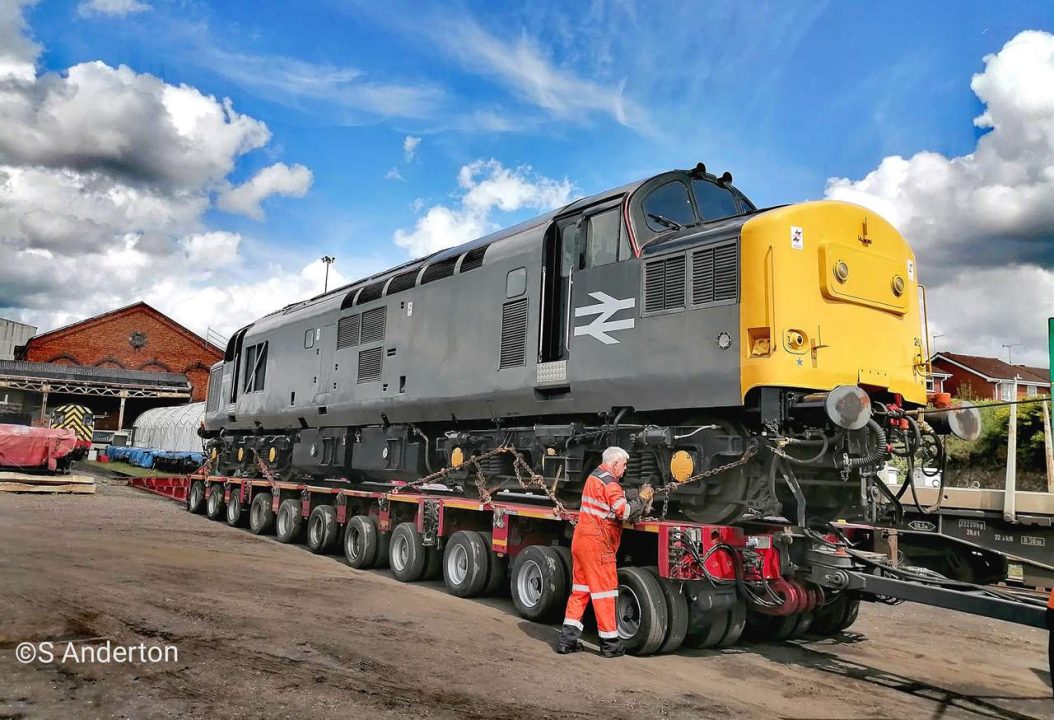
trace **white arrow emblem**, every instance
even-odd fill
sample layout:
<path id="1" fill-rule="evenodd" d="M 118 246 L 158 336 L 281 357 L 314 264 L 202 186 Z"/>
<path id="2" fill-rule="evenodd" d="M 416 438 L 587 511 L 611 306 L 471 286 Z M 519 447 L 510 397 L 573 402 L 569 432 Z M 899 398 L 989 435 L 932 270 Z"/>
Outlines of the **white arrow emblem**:
<path id="1" fill-rule="evenodd" d="M 575 317 L 597 315 L 588 325 L 574 327 L 574 336 L 589 335 L 606 344 L 617 344 L 621 342 L 607 333 L 614 331 L 632 329 L 636 323 L 633 318 L 622 320 L 609 320 L 613 315 L 622 310 L 635 308 L 635 298 L 617 299 L 603 292 L 590 292 L 589 296 L 598 301 L 597 304 L 575 308 Z"/>

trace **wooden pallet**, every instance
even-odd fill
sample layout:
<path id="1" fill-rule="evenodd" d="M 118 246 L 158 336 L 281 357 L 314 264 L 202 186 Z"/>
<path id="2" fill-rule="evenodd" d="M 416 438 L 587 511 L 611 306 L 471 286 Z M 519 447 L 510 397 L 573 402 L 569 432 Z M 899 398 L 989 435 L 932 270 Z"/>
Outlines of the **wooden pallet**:
<path id="1" fill-rule="evenodd" d="M 96 494 L 95 478 L 88 475 L 37 475 L 22 473 L 2 472 L 0 476 L 0 493 L 37 493 L 60 494 Z"/>

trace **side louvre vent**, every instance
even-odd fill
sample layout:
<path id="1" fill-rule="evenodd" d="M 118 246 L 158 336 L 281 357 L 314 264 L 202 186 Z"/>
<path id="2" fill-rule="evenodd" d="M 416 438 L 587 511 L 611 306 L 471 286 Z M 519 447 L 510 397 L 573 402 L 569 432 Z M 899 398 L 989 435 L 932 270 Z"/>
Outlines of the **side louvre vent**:
<path id="1" fill-rule="evenodd" d="M 337 344 L 338 350 L 357 345 L 359 341 L 360 316 L 357 314 L 341 318 L 338 323 Z"/>
<path id="2" fill-rule="evenodd" d="M 210 373 L 207 397 L 206 412 L 211 413 L 216 412 L 219 406 L 220 400 L 222 380 L 222 368 L 216 368 Z"/>
<path id="3" fill-rule="evenodd" d="M 524 366 L 526 353 L 527 309 L 528 310 L 527 298 L 503 304 L 499 369 Z"/>
<path id="4" fill-rule="evenodd" d="M 719 246 L 700 249 L 692 252 L 692 304 L 697 306 L 716 302 L 735 301 L 738 297 L 738 278 L 737 245 L 733 243 Z"/>
<path id="5" fill-rule="evenodd" d="M 358 363 L 357 383 L 359 384 L 381 380 L 381 374 L 383 355 L 383 347 L 376 347 L 359 352 Z"/>
<path id="6" fill-rule="evenodd" d="M 361 335 L 360 342 L 364 344 L 372 342 L 383 341 L 385 336 L 386 314 L 386 307 L 380 307 L 363 313 L 361 323 Z"/>
<path id="7" fill-rule="evenodd" d="M 644 310 L 645 314 L 684 309 L 685 305 L 686 283 L 686 257 L 682 254 L 647 262 L 644 269 Z"/>

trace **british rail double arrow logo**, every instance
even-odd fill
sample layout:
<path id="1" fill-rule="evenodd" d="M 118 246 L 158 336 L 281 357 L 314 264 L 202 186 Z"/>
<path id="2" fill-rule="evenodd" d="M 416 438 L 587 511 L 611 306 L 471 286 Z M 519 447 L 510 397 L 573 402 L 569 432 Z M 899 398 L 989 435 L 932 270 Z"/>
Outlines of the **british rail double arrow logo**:
<path id="1" fill-rule="evenodd" d="M 588 325 L 574 327 L 574 336 L 589 335 L 605 344 L 617 344 L 621 342 L 607 333 L 615 331 L 632 329 L 636 321 L 632 318 L 621 320 L 611 320 L 610 318 L 621 310 L 627 310 L 635 307 L 635 298 L 618 299 L 599 291 L 588 293 L 589 296 L 598 301 L 597 304 L 575 308 L 575 317 L 597 315 Z"/>

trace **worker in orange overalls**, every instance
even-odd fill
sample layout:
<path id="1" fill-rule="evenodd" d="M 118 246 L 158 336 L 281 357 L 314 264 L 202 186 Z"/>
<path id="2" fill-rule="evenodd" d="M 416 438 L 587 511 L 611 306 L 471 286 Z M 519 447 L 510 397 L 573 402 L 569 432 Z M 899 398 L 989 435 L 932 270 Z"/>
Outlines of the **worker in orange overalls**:
<path id="1" fill-rule="evenodd" d="M 649 485 L 642 486 L 634 499 L 628 500 L 619 483 L 626 469 L 628 454 L 620 447 L 610 447 L 603 453 L 601 465 L 588 476 L 583 490 L 577 525 L 572 538 L 573 583 L 557 648 L 560 655 L 581 650 L 582 617 L 588 604 L 592 602 L 596 618 L 602 655 L 607 658 L 625 654 L 618 632 L 616 617 L 616 603 L 618 592 L 616 557 L 621 537 L 622 522 L 641 515 L 654 493 Z"/>

